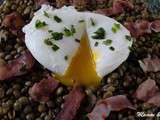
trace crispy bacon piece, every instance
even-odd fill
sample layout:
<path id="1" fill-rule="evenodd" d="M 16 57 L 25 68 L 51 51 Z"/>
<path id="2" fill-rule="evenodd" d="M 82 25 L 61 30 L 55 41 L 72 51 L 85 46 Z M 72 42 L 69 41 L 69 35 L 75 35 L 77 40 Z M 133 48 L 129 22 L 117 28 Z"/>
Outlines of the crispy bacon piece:
<path id="1" fill-rule="evenodd" d="M 20 15 L 16 12 L 14 12 L 10 13 L 8 16 L 7 14 L 3 20 L 2 24 L 3 26 L 15 29 L 21 29 L 24 25 L 24 21 Z"/>
<path id="2" fill-rule="evenodd" d="M 36 4 L 37 7 L 38 5 L 38 7 L 42 5 L 43 4 L 49 4 L 48 0 L 34 0 Z"/>
<path id="3" fill-rule="evenodd" d="M 109 115 L 111 111 L 111 108 L 109 107 L 105 104 L 100 104 L 96 105 L 92 112 L 88 114 L 88 116 L 89 120 L 105 120 Z"/>
<path id="4" fill-rule="evenodd" d="M 98 8 L 95 12 L 106 15 L 107 16 L 111 16 L 123 13 L 126 8 L 131 9 L 131 11 L 134 7 L 133 3 L 129 0 L 116 0 L 113 2 L 113 6 L 109 8 L 99 9 Z"/>
<path id="5" fill-rule="evenodd" d="M 50 99 L 49 98 L 51 95 L 55 90 L 58 86 L 59 84 L 52 76 L 48 75 L 47 74 L 46 78 L 42 79 L 39 83 L 35 83 L 29 91 L 29 94 L 34 101 L 45 102 L 46 102 Z"/>
<path id="6" fill-rule="evenodd" d="M 5 16 L 2 22 L 2 26 L 4 26 L 8 28 L 9 28 L 9 30 L 13 33 L 11 34 L 17 35 L 22 34 L 21 28 L 23 27 L 25 23 L 22 17 L 16 12 L 14 12 L 10 13 L 10 14 Z"/>
<path id="7" fill-rule="evenodd" d="M 74 119 L 75 116 L 77 111 L 79 108 L 82 101 L 85 96 L 85 94 L 80 87 L 74 87 L 73 89 L 69 94 L 65 101 L 64 106 L 61 111 L 57 116 L 55 120 L 70 120 Z"/>
<path id="8" fill-rule="evenodd" d="M 151 29 L 155 32 L 160 32 L 160 20 L 156 20 L 152 22 L 151 23 Z"/>
<path id="9" fill-rule="evenodd" d="M 147 101 L 147 103 L 155 106 L 160 107 L 160 92 L 158 93 Z"/>
<path id="10" fill-rule="evenodd" d="M 136 98 L 143 101 L 147 101 L 147 100 L 155 95 L 159 89 L 158 88 L 155 81 L 150 79 L 149 79 L 145 81 L 138 87 L 138 88 L 135 93 Z"/>
<path id="11" fill-rule="evenodd" d="M 151 33 L 150 24 L 147 20 L 138 20 L 135 22 L 127 22 L 124 24 L 134 37 L 136 37 L 136 38 L 143 35 L 147 33 L 147 34 Z"/>
<path id="12" fill-rule="evenodd" d="M 145 72 L 156 72 L 160 71 L 160 59 L 156 58 L 154 59 L 148 58 L 146 58 L 141 61 L 139 61 L 140 66 L 143 70 Z"/>
<path id="13" fill-rule="evenodd" d="M 87 4 L 87 0 L 69 0 L 70 4 L 74 6 L 79 9 L 85 8 Z"/>
<path id="14" fill-rule="evenodd" d="M 29 54 L 31 53 L 27 51 L 18 58 L 12 61 L 12 62 L 2 66 L 0 66 L 0 80 L 5 80 L 15 76 L 19 76 L 24 74 L 28 71 L 33 67 L 35 61 L 31 54 Z"/>
<path id="15" fill-rule="evenodd" d="M 134 110 L 135 109 L 131 103 L 130 102 L 125 95 L 118 95 L 116 96 L 110 97 L 103 100 L 98 101 L 92 112 L 88 114 L 89 120 L 105 120 L 106 118 L 107 117 L 108 117 L 111 111 L 118 111 L 122 110 L 126 108 L 129 108 Z"/>
<path id="16" fill-rule="evenodd" d="M 135 97 L 138 99 L 143 101 L 151 105 L 153 105 L 159 107 L 160 107 L 160 91 L 154 80 L 149 79 L 147 80 L 141 84 L 138 88 L 135 93 Z"/>
<path id="17" fill-rule="evenodd" d="M 138 20 L 134 22 L 128 22 L 124 23 L 124 24 L 134 37 L 136 37 L 136 38 L 140 36 L 144 36 L 143 35 L 152 33 L 152 31 L 156 32 L 160 32 L 160 20 L 157 20 L 150 22 L 146 20 Z"/>

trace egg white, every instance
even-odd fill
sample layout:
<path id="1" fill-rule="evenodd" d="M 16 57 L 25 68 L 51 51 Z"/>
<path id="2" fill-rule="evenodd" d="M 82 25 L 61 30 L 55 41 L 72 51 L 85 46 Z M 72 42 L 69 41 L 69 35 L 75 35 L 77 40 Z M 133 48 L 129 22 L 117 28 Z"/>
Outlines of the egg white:
<path id="1" fill-rule="evenodd" d="M 115 20 L 106 16 L 94 13 L 85 12 L 85 18 L 87 26 L 87 34 L 88 32 L 90 46 L 93 52 L 98 54 L 98 58 L 95 60 L 96 64 L 96 70 L 99 76 L 103 77 L 114 70 L 115 69 L 124 61 L 126 60 L 129 54 L 129 48 L 132 44 L 132 41 L 130 41 L 126 40 L 125 36 L 128 35 L 130 36 L 130 32 L 122 25 Z M 92 38 L 94 32 L 101 27 L 105 29 L 106 33 L 105 39 L 100 40 L 96 40 Z M 116 33 L 112 32 L 112 28 L 115 23 L 118 24 L 120 24 L 120 31 L 119 29 Z M 107 40 L 108 39 L 112 40 L 112 44 L 108 46 L 107 46 L 103 44 L 103 41 Z M 91 20 L 89 19 L 93 19 L 96 25 L 95 26 L 91 25 Z M 111 45 L 115 49 L 114 51 L 110 50 Z M 95 42 L 99 42 L 98 46 L 95 46 Z"/>
<path id="2" fill-rule="evenodd" d="M 33 55 L 37 61 L 43 65 L 46 68 L 50 70 L 55 73 L 63 75 L 68 67 L 70 63 L 71 59 L 76 52 L 80 44 L 76 42 L 75 39 L 80 39 L 83 33 L 84 27 L 83 23 L 79 23 L 79 20 L 83 19 L 82 15 L 78 14 L 74 8 L 72 7 L 64 7 L 60 9 L 57 9 L 53 10 L 53 8 L 49 6 L 45 5 L 43 5 L 41 9 L 35 13 L 35 14 L 31 22 L 23 28 L 23 32 L 25 33 L 25 42 L 27 47 Z M 64 28 L 65 27 L 70 28 L 71 25 L 75 25 L 74 26 L 77 32 L 71 37 L 67 37 L 63 36 L 63 39 L 55 42 L 60 48 L 59 50 L 54 52 L 51 47 L 46 45 L 44 42 L 45 39 L 50 37 L 48 30 L 52 30 L 55 32 L 62 32 Z M 39 20 L 47 22 L 47 26 L 41 29 L 36 29 L 35 26 L 36 20 Z M 48 13 L 51 16 L 57 15 L 58 17 L 62 19 L 62 23 L 58 23 L 52 19 L 44 16 L 44 11 Z M 67 55 L 68 59 L 67 61 L 63 58 Z"/>
<path id="3" fill-rule="evenodd" d="M 122 25 L 121 26 L 117 33 L 113 33 L 111 29 L 114 23 L 119 23 L 113 19 L 105 16 L 94 13 L 86 12 L 78 12 L 72 7 L 64 7 L 60 9 L 53 9 L 51 6 L 47 5 L 43 5 L 41 9 L 36 12 L 31 22 L 23 28 L 23 30 L 25 34 L 25 42 L 27 47 L 33 55 L 37 61 L 43 65 L 46 68 L 50 70 L 55 73 L 59 74 L 64 75 L 73 57 L 77 51 L 79 47 L 80 44 L 75 41 L 75 39 L 79 39 L 80 40 L 84 31 L 86 30 L 89 38 L 89 43 L 93 53 L 97 53 L 98 55 L 97 59 L 95 61 L 97 74 L 102 78 L 109 73 L 116 69 L 122 62 L 126 60 L 129 54 L 129 50 L 128 47 L 132 45 L 132 41 L 127 41 L 125 37 L 126 35 L 130 35 L 129 31 Z M 75 35 L 70 37 L 66 37 L 64 36 L 62 40 L 56 41 L 54 42 L 61 48 L 57 51 L 54 51 L 48 46 L 44 43 L 44 39 L 48 38 L 49 36 L 48 30 L 52 30 L 58 32 L 62 32 L 65 26 L 69 28 L 71 25 L 75 25 L 76 31 Z M 93 35 L 96 30 L 101 27 L 102 27 L 106 30 L 106 35 L 104 40 L 96 40 L 92 38 Z M 58 23 L 52 19 L 48 18 L 44 16 L 44 11 L 45 11 L 51 15 L 55 15 L 59 16 L 62 20 L 62 22 Z M 46 21 L 47 25 L 47 26 L 41 29 L 37 29 L 35 28 L 35 24 L 36 20 Z M 110 51 L 109 46 L 103 45 L 103 41 L 107 39 L 111 39 L 113 41 L 112 45 L 115 49 L 114 51 Z M 93 18 L 96 23 L 96 25 L 95 26 L 91 25 L 91 18 Z M 100 43 L 99 44 L 98 46 L 94 46 L 96 41 Z M 85 22 L 80 24 L 79 20 L 85 20 Z M 63 59 L 66 56 L 68 56 L 68 60 Z"/>

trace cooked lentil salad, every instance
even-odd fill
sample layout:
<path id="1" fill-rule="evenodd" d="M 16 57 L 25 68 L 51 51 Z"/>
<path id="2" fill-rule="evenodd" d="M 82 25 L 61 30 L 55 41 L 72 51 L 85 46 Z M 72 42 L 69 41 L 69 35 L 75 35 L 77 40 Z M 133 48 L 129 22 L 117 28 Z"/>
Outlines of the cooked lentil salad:
<path id="1" fill-rule="evenodd" d="M 155 113 L 160 112 L 159 105 L 150 105 L 134 97 L 133 98 L 133 93 L 137 90 L 138 86 L 148 79 L 156 80 L 156 85 L 160 87 L 160 69 L 153 68 L 151 69 L 145 70 L 143 65 L 139 63 L 144 62 L 147 57 L 151 60 L 157 60 L 151 63 L 155 68 L 160 66 L 160 57 L 160 32 L 154 31 L 154 30 L 146 34 L 141 34 L 133 33 L 134 39 L 134 45 L 130 48 L 131 52 L 129 58 L 117 69 L 105 77 L 102 81 L 100 86 L 96 89 L 84 89 L 86 95 L 76 115 L 75 120 L 87 120 L 87 114 L 92 111 L 94 106 L 98 100 L 122 94 L 126 95 L 136 109 L 136 110 L 127 109 L 116 112 L 112 112 L 107 119 L 112 120 L 131 120 L 144 119 L 148 120 L 155 119 L 160 119 L 155 117 L 151 118 L 137 118 L 136 113 L 138 111 L 143 111 L 147 113 Z M 29 90 L 31 89 L 33 85 L 41 80 L 45 77 L 45 73 L 50 73 L 37 62 L 35 62 L 34 66 L 31 71 L 26 73 L 21 76 L 10 78 L 7 80 L 0 81 L 0 120 L 54 120 L 63 107 L 66 96 L 68 95 L 72 88 L 64 86 L 60 84 L 52 94 L 47 102 L 37 102 L 33 100 L 29 94 Z M 38 0 L 5 0 L 0 6 L 0 49 L 0 66 L 12 63 L 12 61 L 18 58 L 26 52 L 27 50 L 21 36 L 18 34 L 14 34 L 9 28 L 2 26 L 2 21 L 4 20 L 5 16 L 15 11 L 21 15 L 25 23 L 28 23 L 32 18 L 34 13 L 39 7 Z M 125 22 L 134 22 L 139 19 L 146 20 L 151 22 L 160 19 L 160 13 L 158 12 L 160 8 L 160 0 L 133 0 L 134 10 L 129 10 L 127 9 L 120 13 L 111 16 L 124 25 Z M 91 11 L 95 11 L 98 9 L 108 8 L 112 6 L 114 1 L 112 0 L 88 0 L 88 2 L 84 2 L 84 0 L 80 0 L 77 2 L 69 2 L 66 0 L 53 0 L 48 2 L 55 7 L 60 7 L 64 5 L 74 5 L 78 10 L 82 11 L 87 10 Z M 26 67 L 24 66 L 22 70 L 26 72 Z M 152 64 L 157 63 L 156 66 Z"/>

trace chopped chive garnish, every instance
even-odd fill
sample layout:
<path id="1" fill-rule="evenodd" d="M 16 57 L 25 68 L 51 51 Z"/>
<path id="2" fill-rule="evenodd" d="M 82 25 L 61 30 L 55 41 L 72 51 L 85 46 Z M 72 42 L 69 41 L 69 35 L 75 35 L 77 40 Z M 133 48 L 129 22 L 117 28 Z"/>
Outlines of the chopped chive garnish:
<path id="1" fill-rule="evenodd" d="M 112 28 L 112 32 L 115 33 L 117 32 L 117 29 L 113 27 Z"/>
<path id="2" fill-rule="evenodd" d="M 108 46 L 112 44 L 112 40 L 110 39 L 106 39 L 108 40 L 103 41 L 103 44 L 107 46 Z"/>
<path id="3" fill-rule="evenodd" d="M 90 18 L 91 24 L 93 26 L 97 25 L 96 24 L 94 20 L 92 19 L 94 18 Z"/>
<path id="4" fill-rule="evenodd" d="M 64 59 L 67 60 L 68 60 L 68 56 L 65 56 Z"/>
<path id="5" fill-rule="evenodd" d="M 115 28 L 120 29 L 120 24 L 114 23 Z"/>
<path id="6" fill-rule="evenodd" d="M 48 30 L 49 33 L 52 33 L 54 31 L 52 30 Z"/>
<path id="7" fill-rule="evenodd" d="M 46 25 L 45 21 L 43 21 L 37 20 L 35 24 L 35 27 L 38 29 L 46 26 L 47 24 Z"/>
<path id="8" fill-rule="evenodd" d="M 76 33 L 76 29 L 75 29 L 74 25 L 71 25 L 71 30 L 72 34 Z"/>
<path id="9" fill-rule="evenodd" d="M 60 48 L 58 46 L 54 44 L 52 47 L 53 52 L 54 51 L 56 51 Z"/>
<path id="10" fill-rule="evenodd" d="M 97 42 L 95 42 L 94 46 L 97 47 L 99 43 Z"/>
<path id="11" fill-rule="evenodd" d="M 86 22 L 83 20 L 79 20 L 79 23 Z"/>
<path id="12" fill-rule="evenodd" d="M 48 39 L 46 39 L 45 38 L 44 43 L 49 46 L 53 45 L 54 44 L 50 41 L 49 37 Z"/>
<path id="13" fill-rule="evenodd" d="M 51 35 L 52 35 L 52 39 L 57 40 L 61 40 L 63 37 L 63 33 L 59 32 L 52 32 Z"/>
<path id="14" fill-rule="evenodd" d="M 91 37 L 94 39 L 104 39 L 105 38 L 106 30 L 105 32 L 104 28 L 100 27 L 96 32 L 94 32 L 95 35 Z"/>
<path id="15" fill-rule="evenodd" d="M 80 40 L 79 39 L 75 39 L 76 42 L 79 43 L 80 43 Z"/>
<path id="16" fill-rule="evenodd" d="M 68 37 L 71 36 L 72 36 L 72 32 L 67 28 L 65 26 L 64 31 L 64 35 Z"/>
<path id="17" fill-rule="evenodd" d="M 114 24 L 112 28 L 112 32 L 115 33 L 120 29 L 120 24 L 114 23 Z"/>
<path id="18" fill-rule="evenodd" d="M 112 46 L 108 48 L 112 51 L 113 51 L 116 49 Z"/>
<path id="19" fill-rule="evenodd" d="M 132 39 L 132 37 L 128 35 L 125 35 L 126 40 L 131 41 Z"/>
<path id="20" fill-rule="evenodd" d="M 48 19 L 50 17 L 48 13 L 45 11 L 44 12 L 44 17 L 45 15 Z"/>
<path id="21" fill-rule="evenodd" d="M 75 32 L 76 34 L 76 28 L 75 30 L 74 25 L 71 25 L 71 30 L 69 30 L 69 29 L 65 27 L 64 30 L 64 35 L 70 37 L 68 36 L 73 36 L 74 34 Z"/>
<path id="22" fill-rule="evenodd" d="M 55 17 L 54 15 L 54 20 L 58 23 L 62 22 L 61 18 L 60 18 L 56 15 Z"/>

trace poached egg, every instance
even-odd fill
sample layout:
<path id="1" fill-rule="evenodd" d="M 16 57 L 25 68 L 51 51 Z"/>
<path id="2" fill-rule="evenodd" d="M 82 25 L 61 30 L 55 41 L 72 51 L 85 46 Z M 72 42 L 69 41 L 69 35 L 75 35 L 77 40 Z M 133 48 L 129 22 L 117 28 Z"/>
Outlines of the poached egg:
<path id="1" fill-rule="evenodd" d="M 129 31 L 122 25 L 113 19 L 99 14 L 87 12 L 78 12 L 73 6 L 67 7 L 65 6 L 59 9 L 55 9 L 48 5 L 42 5 L 41 9 L 35 13 L 33 18 L 30 23 L 23 28 L 23 32 L 25 33 L 25 42 L 27 47 L 38 62 L 44 66 L 44 67 L 53 72 L 54 77 L 56 77 L 62 84 L 67 85 L 80 84 L 86 86 L 97 86 L 100 82 L 103 77 L 117 68 L 120 64 L 126 60 L 129 54 L 129 48 L 132 44 L 132 40 Z"/>

